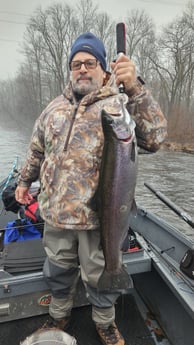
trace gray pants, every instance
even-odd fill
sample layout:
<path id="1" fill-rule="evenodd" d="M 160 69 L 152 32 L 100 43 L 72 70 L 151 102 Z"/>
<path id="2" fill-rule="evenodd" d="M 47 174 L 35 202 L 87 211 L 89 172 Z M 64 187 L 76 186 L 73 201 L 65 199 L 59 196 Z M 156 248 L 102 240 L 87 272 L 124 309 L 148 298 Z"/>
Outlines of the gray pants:
<path id="1" fill-rule="evenodd" d="M 115 320 L 115 309 L 114 304 L 120 293 L 108 293 L 100 292 L 97 288 L 97 283 L 104 267 L 104 258 L 101 246 L 100 245 L 100 234 L 99 230 L 66 230 L 55 228 L 45 223 L 43 242 L 47 257 L 45 262 L 43 271 L 46 279 L 51 290 L 52 296 L 49 312 L 52 317 L 59 319 L 70 315 L 73 304 L 73 298 L 75 293 L 76 285 L 80 274 L 86 289 L 88 299 L 92 306 L 92 317 L 93 321 L 106 327 Z"/>

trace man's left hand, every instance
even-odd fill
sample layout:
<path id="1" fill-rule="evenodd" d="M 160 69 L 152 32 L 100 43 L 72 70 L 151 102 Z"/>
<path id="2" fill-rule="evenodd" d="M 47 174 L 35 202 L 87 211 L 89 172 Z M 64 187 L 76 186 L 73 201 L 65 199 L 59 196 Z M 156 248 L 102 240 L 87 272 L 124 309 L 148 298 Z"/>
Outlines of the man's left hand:
<path id="1" fill-rule="evenodd" d="M 115 75 L 115 80 L 117 85 L 124 84 L 125 89 L 126 93 L 130 91 L 131 87 L 132 89 L 136 81 L 136 68 L 134 62 L 128 58 L 129 57 L 123 54 L 121 55 L 120 55 L 116 61 L 117 62 L 111 62 L 111 64 L 110 65 Z"/>

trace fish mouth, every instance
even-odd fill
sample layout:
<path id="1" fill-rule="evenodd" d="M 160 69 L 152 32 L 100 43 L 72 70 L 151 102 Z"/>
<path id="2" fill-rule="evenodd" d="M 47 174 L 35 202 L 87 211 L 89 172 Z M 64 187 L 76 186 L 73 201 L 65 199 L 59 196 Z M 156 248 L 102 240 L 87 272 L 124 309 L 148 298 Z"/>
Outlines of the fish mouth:
<path id="1" fill-rule="evenodd" d="M 131 117 L 127 110 L 123 112 L 119 112 L 115 113 L 109 112 L 108 113 L 106 109 L 103 109 L 101 114 L 102 118 L 102 125 L 105 127 L 111 127 L 113 132 L 118 141 L 128 142 L 134 139 L 135 135 L 135 123 L 133 119 Z"/>
<path id="2" fill-rule="evenodd" d="M 134 128 L 131 129 L 131 127 L 123 121 L 123 118 L 120 114 L 120 118 L 119 116 L 117 117 L 118 121 L 117 120 L 115 121 L 114 119 L 109 116 L 106 118 L 107 122 L 108 125 L 111 126 L 113 132 L 116 138 L 120 141 L 127 142 L 134 138 L 134 132 L 133 130 Z"/>

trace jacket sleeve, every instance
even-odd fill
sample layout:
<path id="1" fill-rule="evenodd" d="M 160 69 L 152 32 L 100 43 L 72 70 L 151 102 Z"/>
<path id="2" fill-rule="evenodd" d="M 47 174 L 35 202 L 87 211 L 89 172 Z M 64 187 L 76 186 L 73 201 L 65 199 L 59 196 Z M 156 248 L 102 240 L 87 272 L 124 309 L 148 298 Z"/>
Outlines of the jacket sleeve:
<path id="1" fill-rule="evenodd" d="M 138 146 L 148 151 L 152 152 L 156 152 L 164 141 L 167 135 L 167 122 L 165 117 L 161 110 L 159 105 L 154 99 L 149 90 L 137 79 L 137 82 L 131 90 L 127 94 L 129 98 L 129 101 L 127 105 L 127 109 L 133 118 L 136 124 L 136 132 L 137 142 Z"/>
<path id="2" fill-rule="evenodd" d="M 41 164 L 43 160 L 44 156 L 44 140 L 42 124 L 42 119 L 44 115 L 44 111 L 36 121 L 33 130 L 28 150 L 26 159 L 20 173 L 18 180 L 18 185 L 23 186 L 30 187 L 30 186 L 34 181 L 38 180 L 40 171 Z"/>

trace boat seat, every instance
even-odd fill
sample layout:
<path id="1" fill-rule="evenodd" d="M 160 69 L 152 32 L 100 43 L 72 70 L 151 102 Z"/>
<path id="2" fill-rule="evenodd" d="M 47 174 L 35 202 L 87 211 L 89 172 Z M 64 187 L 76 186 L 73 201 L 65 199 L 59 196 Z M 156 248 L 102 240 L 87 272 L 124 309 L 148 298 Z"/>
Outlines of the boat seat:
<path id="1" fill-rule="evenodd" d="M 41 270 L 43 266 L 45 260 L 46 254 L 42 244 L 42 239 L 32 239 L 32 240 L 16 242 L 9 243 L 5 245 L 3 251 L 1 252 L 0 265 L 6 272 L 12 273 L 27 272 L 37 270 Z"/>

